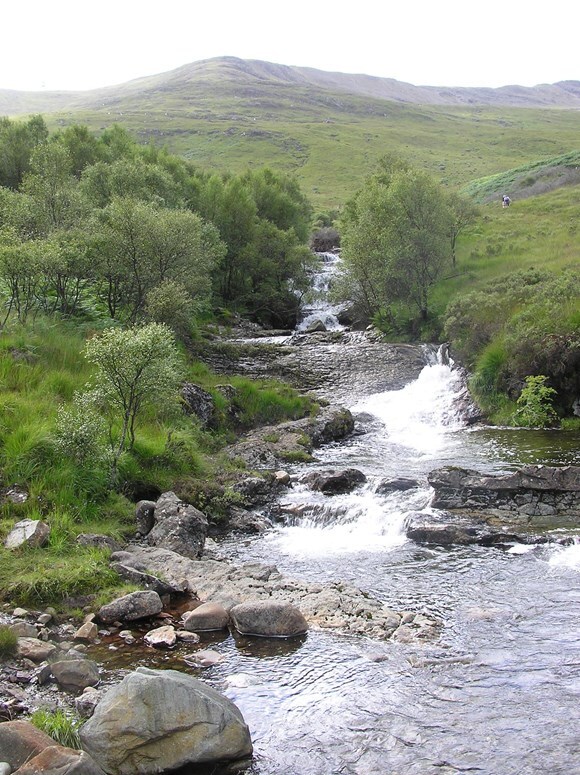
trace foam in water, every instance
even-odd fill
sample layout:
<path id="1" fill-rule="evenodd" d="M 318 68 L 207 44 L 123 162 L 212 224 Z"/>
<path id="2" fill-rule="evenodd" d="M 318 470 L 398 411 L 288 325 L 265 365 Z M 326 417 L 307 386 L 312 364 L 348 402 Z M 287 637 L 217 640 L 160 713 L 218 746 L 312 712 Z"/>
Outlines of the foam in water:
<path id="1" fill-rule="evenodd" d="M 278 549 L 287 554 L 315 556 L 365 551 L 370 552 L 390 550 L 406 542 L 405 523 L 409 512 L 426 509 L 430 493 L 427 485 L 408 491 L 381 495 L 374 492 L 377 477 L 369 477 L 365 486 L 347 495 L 327 497 L 303 488 L 297 488 L 290 497 L 300 517 L 295 524 L 281 529 L 275 533 L 273 539 Z M 402 446 L 411 454 L 430 455 L 440 450 L 454 431 L 464 427 L 464 423 L 454 407 L 457 395 L 463 391 L 461 376 L 447 365 L 436 363 L 425 367 L 417 380 L 401 390 L 375 394 L 359 402 L 353 409 L 375 416 L 383 425 L 385 430 L 381 434 L 381 456 L 389 455 L 404 465 L 405 453 L 401 451 Z M 370 443 L 370 437 L 361 436 L 360 443 Z"/>
<path id="2" fill-rule="evenodd" d="M 410 449 L 420 454 L 432 455 L 450 442 L 450 433 L 465 427 L 465 423 L 456 407 L 457 398 L 463 393 L 464 388 L 461 375 L 442 363 L 436 363 L 425 367 L 417 379 L 400 390 L 374 394 L 357 403 L 353 410 L 375 415 L 383 424 L 390 443 Z"/>
<path id="3" fill-rule="evenodd" d="M 555 567 L 568 567 L 580 570 L 580 542 L 576 542 L 566 547 L 560 547 L 551 557 L 548 564 Z"/>

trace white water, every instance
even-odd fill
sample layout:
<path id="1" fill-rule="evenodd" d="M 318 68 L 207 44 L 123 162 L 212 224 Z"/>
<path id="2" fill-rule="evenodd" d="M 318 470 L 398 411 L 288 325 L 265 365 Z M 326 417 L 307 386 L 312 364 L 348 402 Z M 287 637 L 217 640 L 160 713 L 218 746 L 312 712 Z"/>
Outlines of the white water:
<path id="1" fill-rule="evenodd" d="M 333 304 L 329 299 L 329 295 L 334 278 L 340 265 L 340 258 L 337 254 L 327 252 L 317 254 L 321 263 L 318 271 L 313 274 L 311 290 L 303 301 L 302 310 L 302 319 L 297 328 L 297 332 L 303 332 L 319 320 L 327 331 L 338 331 L 344 328 L 339 322 L 337 316 L 344 307 L 344 304 Z"/>
<path id="2" fill-rule="evenodd" d="M 247 775 L 445 775 L 471 771 L 487 775 L 571 775 L 579 769 L 580 645 L 577 623 L 580 618 L 580 541 L 565 547 L 554 543 L 512 546 L 508 551 L 477 546 L 425 547 L 406 539 L 405 524 L 411 511 L 432 513 L 426 474 L 443 465 L 457 465 L 489 472 L 507 470 L 528 462 L 580 463 L 577 438 L 566 448 L 564 435 L 466 428 L 455 407 L 463 389 L 460 373 L 447 364 L 433 361 L 404 389 L 359 396 L 350 403 L 358 433 L 346 441 L 316 450 L 317 462 L 291 468 L 295 479 L 314 469 L 360 468 L 368 481 L 349 495 L 326 496 L 296 482 L 283 498 L 284 524 L 255 538 L 233 538 L 223 546 L 235 561 L 258 561 L 276 564 L 284 574 L 316 582 L 341 580 L 355 584 L 397 610 L 424 611 L 439 617 L 444 627 L 437 643 L 380 643 L 312 630 L 304 642 L 269 651 L 255 642 L 237 642 L 230 638 L 218 646 L 228 659 L 211 677 L 238 705 L 251 729 L 256 758 Z M 418 481 L 411 490 L 380 495 L 381 480 L 404 476 Z M 342 394 L 356 395 L 356 384 Z"/>

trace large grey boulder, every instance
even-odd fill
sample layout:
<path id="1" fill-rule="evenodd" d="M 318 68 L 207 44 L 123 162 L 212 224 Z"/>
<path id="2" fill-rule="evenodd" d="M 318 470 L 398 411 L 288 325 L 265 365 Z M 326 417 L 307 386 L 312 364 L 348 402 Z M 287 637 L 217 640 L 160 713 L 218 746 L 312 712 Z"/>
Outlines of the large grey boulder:
<path id="1" fill-rule="evenodd" d="M 49 746 L 14 772 L 13 775 L 104 775 L 103 771 L 95 762 L 88 753 L 57 745 L 53 744 Z"/>
<path id="2" fill-rule="evenodd" d="M 230 612 L 233 624 L 240 633 L 265 637 L 292 637 L 304 634 L 308 629 L 308 624 L 300 611 L 290 603 L 273 600 L 261 600 L 242 603 L 233 607 Z"/>
<path id="3" fill-rule="evenodd" d="M 217 421 L 217 416 L 214 398 L 211 394 L 199 386 L 193 383 L 187 382 L 183 384 L 181 393 L 185 414 L 194 415 L 198 417 L 202 426 L 212 428 L 216 427 Z"/>
<path id="4" fill-rule="evenodd" d="M 23 545 L 27 545 L 33 547 L 44 547 L 48 542 L 50 532 L 50 528 L 44 521 L 25 519 L 15 524 L 5 540 L 5 547 L 8 549 L 14 549 Z"/>
<path id="5" fill-rule="evenodd" d="M 155 524 L 146 539 L 149 545 L 166 548 L 193 559 L 201 557 L 203 551 L 208 528 L 207 520 L 204 514 L 192 506 L 179 499 L 173 492 L 167 492 L 160 496 L 156 504 L 154 515 Z"/>
<path id="6" fill-rule="evenodd" d="M 38 729 L 29 721 L 16 720 L 0 723 L 0 761 L 9 763 L 13 772 L 27 761 L 49 746 L 54 745 L 53 739 Z"/>
<path id="7" fill-rule="evenodd" d="M 107 692 L 92 716 L 80 730 L 82 746 L 100 765 L 108 775 L 144 775 L 169 771 L 188 765 L 233 760 L 248 757 L 253 752 L 249 731 L 238 708 L 229 700 L 214 689 L 189 675 L 173 670 L 156 670 L 140 667 Z"/>
<path id="8" fill-rule="evenodd" d="M 123 596 L 100 608 L 97 615 L 102 622 L 107 624 L 117 621 L 131 621 L 156 615 L 162 611 L 163 605 L 160 597 L 157 592 L 150 590 L 138 591 Z"/>
<path id="9" fill-rule="evenodd" d="M 154 514 L 156 505 L 156 501 L 146 500 L 141 500 L 137 502 L 135 509 L 136 531 L 139 536 L 145 536 L 150 532 L 154 525 Z"/>

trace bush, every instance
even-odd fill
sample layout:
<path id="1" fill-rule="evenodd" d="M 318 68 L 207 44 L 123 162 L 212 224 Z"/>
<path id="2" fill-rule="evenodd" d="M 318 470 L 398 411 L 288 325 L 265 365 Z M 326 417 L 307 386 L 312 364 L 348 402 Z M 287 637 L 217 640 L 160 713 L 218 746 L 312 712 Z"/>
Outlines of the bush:
<path id="1" fill-rule="evenodd" d="M 557 392 L 546 385 L 547 377 L 543 375 L 526 377 L 526 385 L 517 401 L 518 409 L 513 418 L 514 424 L 525 427 L 540 428 L 550 427 L 557 423 L 558 417 L 552 406 L 553 399 Z"/>

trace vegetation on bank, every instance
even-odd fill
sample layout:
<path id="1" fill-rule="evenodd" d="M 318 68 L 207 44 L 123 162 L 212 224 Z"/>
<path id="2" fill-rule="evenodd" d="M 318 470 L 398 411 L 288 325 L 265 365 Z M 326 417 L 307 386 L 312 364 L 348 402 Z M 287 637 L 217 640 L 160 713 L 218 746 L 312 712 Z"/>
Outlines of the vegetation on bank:
<path id="1" fill-rule="evenodd" d="M 243 314 L 272 327 L 292 327 L 313 257 L 305 245 L 313 223 L 320 227 L 320 239 L 337 240 L 337 223 L 329 214 L 315 214 L 294 179 L 264 168 L 226 175 L 209 174 L 157 148 L 139 146 L 117 125 L 95 137 L 78 124 L 50 135 L 40 116 L 23 123 L 0 121 L 0 297 L 3 307 L 0 349 L 0 466 L 2 486 L 27 493 L 27 499 L 0 501 L 0 541 L 18 518 L 47 519 L 51 526 L 49 545 L 43 549 L 0 550 L 0 596 L 27 605 L 78 603 L 97 589 L 111 595 L 123 589 L 105 550 L 77 544 L 79 533 L 104 533 L 120 540 L 133 532 L 133 501 L 173 489 L 217 521 L 237 499 L 230 485 L 237 472 L 219 452 L 237 433 L 255 425 L 300 417 L 315 409 L 311 401 L 280 384 L 217 376 L 195 356 L 204 349 L 207 322 Z M 477 211 L 470 199 L 443 188 L 435 179 L 401 159 L 385 160 L 343 210 L 341 225 L 350 294 L 390 338 L 446 338 L 474 374 L 473 388 L 485 409 L 499 421 L 546 426 L 571 413 L 573 401 L 580 395 L 580 322 L 576 191 L 572 184 L 519 202 L 502 211 L 498 201 Z M 216 407 L 210 430 L 184 413 L 175 398 L 181 381 L 191 381 L 211 393 Z M 509 179 L 480 182 L 481 198 L 486 199 Z"/>

